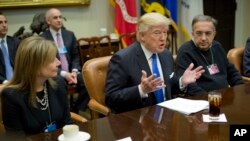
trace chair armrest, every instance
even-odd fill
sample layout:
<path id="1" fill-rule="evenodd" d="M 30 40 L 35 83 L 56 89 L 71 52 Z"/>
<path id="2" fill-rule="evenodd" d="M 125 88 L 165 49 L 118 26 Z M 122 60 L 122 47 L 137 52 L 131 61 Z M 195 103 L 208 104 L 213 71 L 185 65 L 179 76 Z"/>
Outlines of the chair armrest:
<path id="1" fill-rule="evenodd" d="M 250 83 L 250 77 L 242 76 L 243 79 L 245 83 Z"/>
<path id="2" fill-rule="evenodd" d="M 110 113 L 110 112 L 109 108 L 101 104 L 94 99 L 90 99 L 89 103 L 88 104 L 89 108 L 92 110 L 102 114 L 106 116 Z"/>
<path id="3" fill-rule="evenodd" d="M 5 134 L 5 130 L 3 122 L 4 121 L 0 121 L 0 136 L 1 136 Z"/>
<path id="4" fill-rule="evenodd" d="M 80 123 L 88 122 L 86 121 L 88 120 L 83 117 L 75 113 L 71 112 L 70 113 L 72 121 Z"/>

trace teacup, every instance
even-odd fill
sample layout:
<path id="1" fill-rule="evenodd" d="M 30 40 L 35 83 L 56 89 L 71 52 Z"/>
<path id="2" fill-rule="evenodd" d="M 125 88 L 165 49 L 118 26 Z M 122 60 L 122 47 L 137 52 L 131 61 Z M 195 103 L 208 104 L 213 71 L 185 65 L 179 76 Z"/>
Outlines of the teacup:
<path id="1" fill-rule="evenodd" d="M 70 125 L 65 125 L 63 128 L 63 132 L 64 138 L 65 140 L 69 140 L 77 137 L 79 132 L 79 126 L 77 125 L 72 124 Z"/>

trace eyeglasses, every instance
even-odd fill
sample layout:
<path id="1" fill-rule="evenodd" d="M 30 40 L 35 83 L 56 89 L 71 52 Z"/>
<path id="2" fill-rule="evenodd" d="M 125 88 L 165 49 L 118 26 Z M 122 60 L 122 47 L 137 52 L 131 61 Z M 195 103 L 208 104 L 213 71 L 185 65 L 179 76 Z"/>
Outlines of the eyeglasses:
<path id="1" fill-rule="evenodd" d="M 205 36 L 209 37 L 213 35 L 214 31 L 209 31 L 205 32 L 199 31 L 197 31 L 193 33 L 197 36 L 203 36 L 204 33 L 205 35 Z"/>

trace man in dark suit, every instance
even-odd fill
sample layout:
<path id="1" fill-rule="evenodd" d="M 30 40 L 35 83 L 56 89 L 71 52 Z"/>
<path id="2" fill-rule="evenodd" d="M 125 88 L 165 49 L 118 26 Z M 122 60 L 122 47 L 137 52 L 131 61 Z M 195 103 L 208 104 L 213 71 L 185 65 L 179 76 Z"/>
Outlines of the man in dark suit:
<path id="1" fill-rule="evenodd" d="M 243 58 L 243 67 L 244 75 L 248 77 L 250 77 L 250 37 L 249 37 L 246 42 L 244 53 Z"/>
<path id="2" fill-rule="evenodd" d="M 59 10 L 55 8 L 50 8 L 46 13 L 45 18 L 46 16 L 46 21 L 49 26 L 49 29 L 45 31 L 42 35 L 45 38 L 49 40 L 55 41 L 56 44 L 58 48 L 58 52 L 57 56 L 60 61 L 61 61 L 61 65 L 59 70 L 59 74 L 63 77 L 64 77 L 68 84 L 77 84 L 77 88 L 79 92 L 79 95 L 74 107 L 72 107 L 72 111 L 77 113 L 80 110 L 85 111 L 89 100 L 89 97 L 83 81 L 83 78 L 80 72 L 81 69 L 80 64 L 80 60 L 77 47 L 77 43 L 76 38 L 73 32 L 69 31 L 64 28 L 62 28 L 63 26 L 62 14 Z"/>
<path id="3" fill-rule="evenodd" d="M 0 84 L 8 82 L 12 77 L 14 65 L 15 58 L 16 52 L 19 42 L 19 40 L 10 36 L 7 35 L 8 30 L 8 26 L 7 19 L 3 13 L 1 11 L 0 14 L 0 48 L 1 46 L 0 55 Z"/>
<path id="4" fill-rule="evenodd" d="M 137 39 L 140 41 L 134 43 L 127 48 L 116 53 L 111 59 L 108 69 L 106 83 L 106 93 L 105 102 L 113 113 L 119 113 L 155 104 L 172 98 L 172 94 L 175 94 L 181 87 L 182 91 L 188 84 L 196 81 L 204 71 L 201 67 L 198 67 L 192 71 L 193 64 L 191 64 L 180 79 L 175 76 L 173 72 L 174 70 L 174 64 L 172 55 L 165 47 L 166 45 L 167 33 L 170 20 L 158 13 L 147 13 L 138 21 L 137 30 Z M 161 98 L 157 97 L 161 96 Z"/>

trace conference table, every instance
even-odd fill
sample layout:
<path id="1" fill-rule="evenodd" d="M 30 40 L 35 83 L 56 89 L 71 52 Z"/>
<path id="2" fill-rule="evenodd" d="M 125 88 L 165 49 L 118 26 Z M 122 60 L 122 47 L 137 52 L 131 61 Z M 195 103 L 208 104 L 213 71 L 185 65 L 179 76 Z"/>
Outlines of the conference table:
<path id="1" fill-rule="evenodd" d="M 123 139 L 129 136 L 134 141 L 140 141 L 144 140 L 149 141 L 202 141 L 206 140 L 221 141 L 230 141 L 230 125 L 239 124 L 250 124 L 250 84 L 243 84 L 233 87 L 219 90 L 222 94 L 222 103 L 221 112 L 225 114 L 228 122 L 213 122 L 211 123 L 203 122 L 202 118 L 202 114 L 207 114 L 209 110 L 205 110 L 189 115 L 187 115 L 156 105 L 135 110 L 98 119 L 89 121 L 83 124 L 78 124 L 80 128 L 80 131 L 88 132 L 91 136 L 91 141 L 109 141 Z M 59 135 L 63 133 L 61 129 L 51 133 L 42 133 L 28 137 L 28 141 L 57 141 Z M 187 97 L 188 99 L 207 100 L 207 94 L 203 94 L 198 96 Z M 155 113 L 160 110 L 161 112 L 161 118 L 157 117 Z"/>

